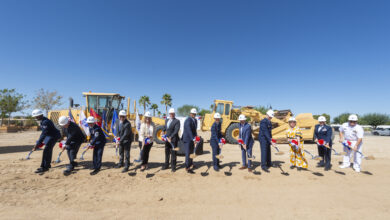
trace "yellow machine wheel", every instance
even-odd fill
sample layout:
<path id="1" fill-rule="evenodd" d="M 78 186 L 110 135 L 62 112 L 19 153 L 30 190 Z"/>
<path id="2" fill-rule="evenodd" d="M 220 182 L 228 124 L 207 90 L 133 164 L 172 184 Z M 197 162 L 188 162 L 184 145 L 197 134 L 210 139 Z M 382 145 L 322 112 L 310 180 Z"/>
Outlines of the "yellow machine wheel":
<path id="1" fill-rule="evenodd" d="M 162 135 L 164 127 L 165 126 L 159 125 L 161 126 L 156 126 L 156 128 L 153 135 L 154 139 L 154 141 L 158 144 L 165 144 L 164 140 L 163 142 L 162 139 Z"/>
<path id="2" fill-rule="evenodd" d="M 232 144 L 238 144 L 239 132 L 239 124 L 237 123 L 232 123 L 227 129 L 225 135 L 228 142 Z"/>

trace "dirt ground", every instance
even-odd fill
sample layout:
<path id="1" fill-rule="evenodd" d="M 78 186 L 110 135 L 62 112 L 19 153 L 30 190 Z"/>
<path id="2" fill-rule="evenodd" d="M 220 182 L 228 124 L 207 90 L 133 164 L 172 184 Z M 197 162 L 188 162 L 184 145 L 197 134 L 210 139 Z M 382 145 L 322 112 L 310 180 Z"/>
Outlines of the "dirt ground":
<path id="1" fill-rule="evenodd" d="M 62 173 L 68 160 L 67 155 L 63 154 L 61 163 L 52 165 L 52 169 L 43 175 L 33 174 L 40 164 L 42 151 L 34 152 L 29 161 L 22 161 L 39 135 L 38 131 L 0 135 L 0 219 L 181 219 L 257 219 L 261 218 L 276 219 L 390 219 L 390 137 L 367 136 L 364 140 L 364 154 L 375 156 L 375 160 L 363 160 L 362 173 L 356 173 L 351 169 L 343 169 L 337 168 L 342 157 L 332 155 L 333 170 L 325 172 L 322 168 L 316 168 L 317 161 L 309 159 L 309 171 L 291 170 L 288 159 L 288 145 L 279 145 L 285 155 L 273 155 L 274 167 L 270 169 L 270 173 L 261 172 L 259 165 L 260 150 L 258 141 L 253 147 L 256 158 L 254 173 L 239 170 L 241 157 L 238 146 L 230 145 L 224 146 L 223 154 L 225 158 L 222 163 L 223 168 L 219 173 L 213 170 L 211 164 L 211 147 L 206 143 L 204 149 L 206 153 L 195 158 L 196 174 L 187 174 L 183 167 L 183 157 L 178 157 L 179 170 L 175 173 L 160 169 L 164 160 L 164 150 L 162 146 L 153 146 L 150 156 L 150 168 L 143 173 L 133 165 L 128 173 L 121 173 L 119 169 L 112 168 L 117 161 L 113 145 L 107 145 L 104 152 L 103 169 L 97 176 L 89 176 L 92 152 L 86 152 L 86 160 L 81 162 L 75 173 L 66 177 Z M 139 155 L 139 149 L 134 145 L 131 151 L 131 161 Z M 316 154 L 316 145 L 306 143 L 305 148 Z M 53 161 L 57 158 L 59 149 L 57 144 L 53 154 Z M 342 146 L 336 143 L 335 150 L 340 151 Z"/>

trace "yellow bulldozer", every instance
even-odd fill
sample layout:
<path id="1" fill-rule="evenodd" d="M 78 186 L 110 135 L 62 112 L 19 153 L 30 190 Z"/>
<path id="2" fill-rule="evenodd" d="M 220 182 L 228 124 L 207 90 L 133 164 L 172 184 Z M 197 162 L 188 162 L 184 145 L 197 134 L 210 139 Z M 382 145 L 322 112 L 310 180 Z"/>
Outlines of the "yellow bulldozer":
<path id="1" fill-rule="evenodd" d="M 81 111 L 84 111 L 85 116 L 88 117 L 90 116 L 90 110 L 92 109 L 101 116 L 105 116 L 107 126 L 107 130 L 110 140 L 114 137 L 111 130 L 111 124 L 114 110 L 116 110 L 118 114 L 120 110 L 124 109 L 122 101 L 126 98 L 117 93 L 101 93 L 83 92 L 83 97 L 84 95 L 86 103 L 85 107 L 73 104 L 73 100 L 74 99 L 70 98 L 70 102 L 69 109 L 53 110 L 48 112 L 48 118 L 52 120 L 58 127 L 58 118 L 61 116 L 68 116 L 70 110 L 77 124 L 79 124 Z M 127 117 L 131 122 L 132 126 L 133 134 L 135 134 L 135 140 L 137 140 L 137 131 L 135 123 L 136 117 L 136 103 L 134 100 L 134 112 L 130 114 L 130 97 L 127 100 Z M 158 125 L 166 123 L 164 119 L 157 117 L 153 117 L 153 122 Z M 142 120 L 142 115 L 139 115 L 141 120 Z"/>
<path id="2" fill-rule="evenodd" d="M 260 121 L 266 116 L 255 109 L 252 106 L 238 107 L 233 106 L 233 101 L 219 100 L 215 100 L 212 113 L 206 114 L 204 117 L 202 122 L 200 135 L 205 139 L 205 141 L 209 140 L 211 127 L 214 121 L 213 116 L 216 112 L 220 113 L 222 120 L 221 130 L 226 139 L 229 143 L 236 144 L 239 136 L 239 125 L 238 116 L 243 113 L 248 119 L 248 121 L 251 125 L 254 138 L 257 139 L 259 132 L 259 127 Z M 278 142 L 286 142 L 286 131 L 288 128 L 288 120 L 292 115 L 291 110 L 281 110 L 279 111 L 275 111 L 275 117 L 271 120 L 273 127 L 272 134 L 274 139 L 278 140 Z M 304 113 L 296 116 L 297 124 L 302 130 L 303 134 L 303 139 L 306 141 L 313 141 L 314 137 L 314 127 L 318 122 L 311 113 Z"/>

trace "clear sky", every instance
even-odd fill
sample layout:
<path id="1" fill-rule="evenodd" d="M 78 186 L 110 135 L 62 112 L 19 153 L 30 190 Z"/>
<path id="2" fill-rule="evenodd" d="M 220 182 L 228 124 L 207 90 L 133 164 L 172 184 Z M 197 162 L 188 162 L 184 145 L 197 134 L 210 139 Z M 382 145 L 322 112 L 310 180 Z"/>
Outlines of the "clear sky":
<path id="1" fill-rule="evenodd" d="M 93 1 L 75 0 L 41 1 L 1 0 L 0 5 L 0 88 L 14 88 L 32 98 L 38 88 L 55 89 L 66 98 L 73 97 L 76 103 L 85 104 L 81 93 L 85 91 L 102 92 L 116 92 L 133 99 L 145 95 L 150 96 L 152 102 L 159 104 L 162 94 L 166 92 L 172 95 L 175 108 L 183 104 L 194 104 L 207 109 L 214 99 L 234 100 L 235 105 L 271 105 L 277 109 L 292 109 L 294 113 L 311 112 L 315 114 L 326 112 L 333 116 L 345 112 L 365 113 L 370 112 L 390 113 L 389 91 L 390 73 L 390 1 L 386 0 L 238 0 L 234 1 L 222 0 L 151 0 Z"/>

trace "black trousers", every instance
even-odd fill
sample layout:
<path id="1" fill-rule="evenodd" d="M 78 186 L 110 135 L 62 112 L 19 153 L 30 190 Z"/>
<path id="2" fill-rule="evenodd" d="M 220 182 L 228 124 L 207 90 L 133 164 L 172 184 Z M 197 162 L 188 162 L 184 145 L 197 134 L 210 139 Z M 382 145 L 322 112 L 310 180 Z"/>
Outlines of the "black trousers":
<path id="1" fill-rule="evenodd" d="M 165 164 L 163 164 L 167 167 L 169 166 L 169 162 L 171 158 L 171 169 L 176 169 L 176 164 L 177 158 L 176 151 L 173 150 L 171 144 L 167 142 L 165 144 Z M 177 146 L 178 141 L 176 140 L 172 140 L 175 147 Z"/>
<path id="2" fill-rule="evenodd" d="M 194 142 L 192 141 L 188 142 L 184 142 L 185 152 L 185 166 L 186 168 L 190 168 L 193 164 L 193 160 L 194 159 L 190 158 L 190 153 L 191 155 L 194 151 Z"/>
<path id="3" fill-rule="evenodd" d="M 260 141 L 261 159 L 261 166 L 264 170 L 265 169 L 272 166 L 271 159 L 271 154 L 270 143 L 268 141 L 261 139 Z"/>
<path id="4" fill-rule="evenodd" d="M 216 156 L 220 154 L 220 152 L 219 143 L 215 140 L 210 140 L 210 144 L 212 149 L 212 154 L 213 166 L 214 168 L 218 168 L 218 167 L 220 163 L 219 159 L 216 158 Z"/>
<path id="5" fill-rule="evenodd" d="M 130 143 L 122 144 L 119 145 L 119 156 L 120 154 L 119 164 L 123 164 L 127 167 L 131 166 L 130 165 L 130 155 L 131 141 Z"/>
<path id="6" fill-rule="evenodd" d="M 144 147 L 141 153 L 142 165 L 146 165 L 148 164 L 149 156 L 150 151 L 152 146 L 153 146 L 153 143 L 145 145 L 144 146 Z"/>
<path id="7" fill-rule="evenodd" d="M 52 140 L 49 140 L 45 146 L 43 152 L 41 164 L 41 168 L 51 168 L 51 162 L 52 158 L 53 148 L 56 142 L 53 138 Z"/>
<path id="8" fill-rule="evenodd" d="M 102 159 L 104 148 L 104 143 L 103 145 L 97 146 L 96 145 L 94 149 L 93 150 L 93 166 L 95 170 L 100 170 L 102 163 Z"/>
<path id="9" fill-rule="evenodd" d="M 332 150 L 323 146 L 317 145 L 318 149 L 318 155 L 322 157 L 322 161 L 319 162 L 322 163 L 325 167 L 329 167 L 330 169 L 331 163 L 331 158 Z"/>
<path id="10" fill-rule="evenodd" d="M 70 163 L 68 167 L 71 169 L 73 169 L 74 168 L 76 163 L 75 162 L 74 160 L 77 158 L 77 154 L 81 145 L 81 143 L 76 143 L 71 145 L 70 145 L 68 149 L 67 148 L 67 153 Z"/>

